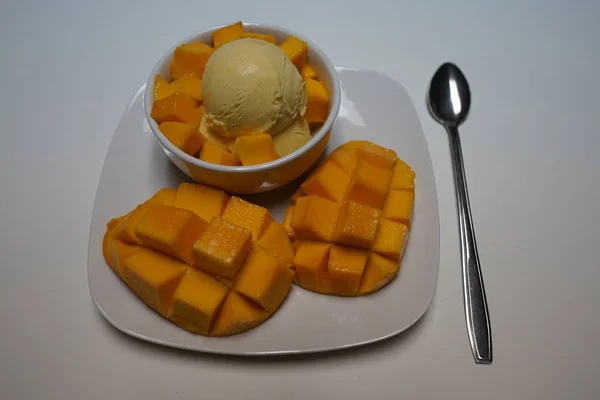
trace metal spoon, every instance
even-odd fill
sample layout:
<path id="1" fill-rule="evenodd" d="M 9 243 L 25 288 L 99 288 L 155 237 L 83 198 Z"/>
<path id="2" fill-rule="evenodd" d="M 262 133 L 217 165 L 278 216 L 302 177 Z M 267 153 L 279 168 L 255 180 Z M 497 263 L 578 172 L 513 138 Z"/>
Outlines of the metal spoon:
<path id="1" fill-rule="evenodd" d="M 484 284 L 478 255 L 469 202 L 458 127 L 466 118 L 470 108 L 471 98 L 469 87 L 465 77 L 456 65 L 449 63 L 445 63 L 439 67 L 432 79 L 430 86 L 428 100 L 430 112 L 435 119 L 444 126 L 449 136 L 454 175 L 460 230 L 464 302 L 467 327 L 472 351 L 475 362 L 479 364 L 488 364 L 492 362 L 492 349 L 491 330 Z"/>

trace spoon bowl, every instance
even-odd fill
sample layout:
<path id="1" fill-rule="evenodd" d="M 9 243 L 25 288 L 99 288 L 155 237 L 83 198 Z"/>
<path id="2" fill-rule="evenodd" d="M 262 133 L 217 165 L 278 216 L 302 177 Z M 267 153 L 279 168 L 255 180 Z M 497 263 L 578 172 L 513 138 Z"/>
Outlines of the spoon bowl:
<path id="1" fill-rule="evenodd" d="M 451 125 L 458 126 L 466 119 L 470 109 L 471 101 L 471 95 L 468 83 L 465 77 L 459 68 L 455 65 L 451 63 L 444 63 L 437 70 L 432 79 L 429 91 L 429 108 L 432 115 L 437 121 L 444 125 Z"/>

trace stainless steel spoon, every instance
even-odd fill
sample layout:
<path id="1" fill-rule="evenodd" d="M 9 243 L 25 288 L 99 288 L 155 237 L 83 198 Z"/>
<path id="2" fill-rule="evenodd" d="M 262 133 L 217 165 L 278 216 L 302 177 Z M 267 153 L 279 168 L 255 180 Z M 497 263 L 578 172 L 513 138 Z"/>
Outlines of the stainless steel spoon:
<path id="1" fill-rule="evenodd" d="M 466 118 L 470 108 L 471 98 L 469 87 L 465 77 L 456 65 L 449 63 L 445 63 L 439 67 L 432 79 L 430 86 L 428 100 L 430 112 L 437 121 L 444 126 L 449 136 L 454 175 L 460 231 L 464 301 L 466 320 L 469 338 L 475 362 L 479 364 L 488 364 L 492 362 L 492 348 L 491 329 L 484 285 L 477 249 L 471 214 L 458 127 Z"/>

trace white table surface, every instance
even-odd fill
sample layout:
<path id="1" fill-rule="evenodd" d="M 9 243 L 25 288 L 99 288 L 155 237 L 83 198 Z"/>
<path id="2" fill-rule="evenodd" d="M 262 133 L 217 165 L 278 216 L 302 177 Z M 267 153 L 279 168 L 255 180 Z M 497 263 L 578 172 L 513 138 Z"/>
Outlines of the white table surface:
<path id="1" fill-rule="evenodd" d="M 597 70 L 600 63 L 599 1 L 414 2 L 388 1 L 317 1 L 159 2 L 105 1 L 3 1 L 0 5 L 0 122 L 1 126 L 0 163 L 0 388 L 3 399 L 227 399 L 474 398 L 499 399 L 600 399 L 600 210 L 600 135 L 597 125 L 600 89 Z M 95 308 L 88 291 L 86 267 L 88 232 L 97 184 L 112 133 L 128 100 L 147 76 L 155 60 L 177 40 L 210 25 L 241 19 L 272 22 L 297 30 L 319 43 L 335 64 L 374 69 L 391 75 L 405 86 L 415 102 L 429 145 L 437 182 L 441 232 L 441 259 L 437 289 L 428 313 L 414 328 L 394 339 L 355 350 L 298 357 L 258 359 L 221 357 L 171 350 L 132 339 L 110 327 Z M 492 366 L 475 366 L 468 345 L 463 314 L 456 213 L 447 137 L 428 115 L 423 100 L 431 73 L 445 60 L 458 62 L 470 81 L 474 101 L 471 117 L 461 130 L 474 220 L 492 320 L 495 359 Z"/>

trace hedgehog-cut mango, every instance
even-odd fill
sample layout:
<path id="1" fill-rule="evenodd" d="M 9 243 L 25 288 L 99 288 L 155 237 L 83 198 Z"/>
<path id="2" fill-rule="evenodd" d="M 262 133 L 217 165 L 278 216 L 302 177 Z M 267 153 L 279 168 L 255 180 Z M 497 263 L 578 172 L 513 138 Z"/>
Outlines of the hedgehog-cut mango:
<path id="1" fill-rule="evenodd" d="M 352 141 L 341 146 L 328 156 L 300 186 L 299 190 L 292 196 L 292 205 L 287 209 L 283 225 L 293 242 L 296 284 L 308 290 L 323 294 L 343 296 L 359 296 L 374 292 L 385 286 L 397 276 L 408 239 L 412 220 L 415 191 L 415 172 L 391 150 L 366 141 Z"/>
<path id="2" fill-rule="evenodd" d="M 241 333 L 257 326 L 269 318 L 280 306 L 289 292 L 295 273 L 293 266 L 294 251 L 285 227 L 273 219 L 266 209 L 234 196 L 230 197 L 222 191 L 202 185 L 183 183 L 176 189 L 162 189 L 149 199 L 124 216 L 111 219 L 108 223 L 102 246 L 103 254 L 108 265 L 146 305 L 178 326 L 193 333 L 209 336 L 226 336 Z"/>

